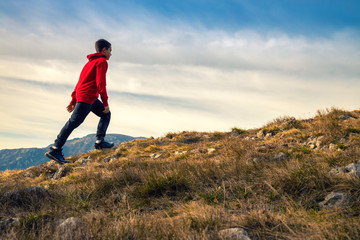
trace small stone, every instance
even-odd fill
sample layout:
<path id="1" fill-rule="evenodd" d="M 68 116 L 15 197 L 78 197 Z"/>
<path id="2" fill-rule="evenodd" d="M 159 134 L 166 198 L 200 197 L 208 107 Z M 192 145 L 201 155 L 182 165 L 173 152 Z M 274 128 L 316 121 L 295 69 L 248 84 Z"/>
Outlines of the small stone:
<path id="1" fill-rule="evenodd" d="M 268 139 L 270 138 L 274 135 L 272 133 L 267 133 L 265 137 L 263 138 Z"/>
<path id="2" fill-rule="evenodd" d="M 177 156 L 188 154 L 187 153 L 187 151 L 177 151 L 174 153 L 176 157 Z M 205 151 L 206 151 L 206 150 L 205 149 Z"/>
<path id="3" fill-rule="evenodd" d="M 316 147 L 316 145 L 314 144 L 309 144 L 309 148 L 311 149 L 315 149 Z"/>
<path id="4" fill-rule="evenodd" d="M 161 154 L 158 154 L 154 153 L 149 155 L 152 159 L 157 159 L 161 157 Z"/>
<path id="5" fill-rule="evenodd" d="M 264 138 L 265 134 L 263 130 L 261 130 L 257 133 L 257 137 L 261 139 Z"/>
<path id="6" fill-rule="evenodd" d="M 340 207 L 346 206 L 347 205 L 349 201 L 349 197 L 348 194 L 344 193 L 340 193 L 332 192 L 325 197 L 325 200 L 319 203 L 319 206 L 323 208 L 328 209 Z"/>
<path id="7" fill-rule="evenodd" d="M 349 118 L 355 119 L 355 117 L 351 115 L 341 115 L 339 118 L 339 119 L 344 120 L 351 119 Z"/>
<path id="8" fill-rule="evenodd" d="M 65 176 L 67 176 L 65 175 L 69 172 L 70 168 L 64 165 L 60 165 L 57 171 L 54 173 L 53 178 L 53 179 L 57 180 Z"/>
<path id="9" fill-rule="evenodd" d="M 80 165 L 86 165 L 88 161 L 88 159 L 82 158 L 81 158 L 76 161 L 74 162 L 77 163 Z"/>
<path id="10" fill-rule="evenodd" d="M 333 175 L 337 175 L 344 174 L 347 172 L 345 167 L 337 167 L 339 168 L 335 168 L 331 170 L 330 171 L 329 173 Z"/>
<path id="11" fill-rule="evenodd" d="M 218 232 L 218 235 L 220 239 L 227 240 L 251 240 L 247 232 L 243 229 L 239 227 L 234 228 L 226 229 L 225 229 Z"/>
<path id="12" fill-rule="evenodd" d="M 236 137 L 240 135 L 238 132 L 233 130 L 231 133 L 231 136 Z"/>
<path id="13" fill-rule="evenodd" d="M 329 150 L 336 150 L 336 145 L 332 143 L 329 145 Z"/>
<path id="14" fill-rule="evenodd" d="M 250 158 L 252 159 L 247 159 L 246 162 L 248 164 L 252 164 L 252 163 L 256 164 L 256 163 L 260 162 L 260 159 L 256 158 Z"/>
<path id="15" fill-rule="evenodd" d="M 277 154 L 273 157 L 273 159 L 271 160 L 276 161 L 281 161 L 286 159 L 287 155 L 287 154 L 283 152 L 281 152 Z"/>
<path id="16" fill-rule="evenodd" d="M 215 152 L 217 150 L 214 148 L 208 148 L 207 151 L 208 154 L 211 154 Z"/>

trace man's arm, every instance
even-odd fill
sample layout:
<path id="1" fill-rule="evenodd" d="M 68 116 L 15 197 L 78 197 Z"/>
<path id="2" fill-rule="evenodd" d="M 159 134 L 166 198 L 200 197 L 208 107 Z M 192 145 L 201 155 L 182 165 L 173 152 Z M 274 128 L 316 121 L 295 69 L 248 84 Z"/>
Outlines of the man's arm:
<path id="1" fill-rule="evenodd" d="M 106 87 L 106 74 L 108 66 L 107 62 L 105 61 L 98 64 L 97 63 L 96 70 L 96 82 L 97 88 L 101 97 L 105 110 L 102 112 L 107 113 L 109 112 L 109 110 L 108 97 Z"/>

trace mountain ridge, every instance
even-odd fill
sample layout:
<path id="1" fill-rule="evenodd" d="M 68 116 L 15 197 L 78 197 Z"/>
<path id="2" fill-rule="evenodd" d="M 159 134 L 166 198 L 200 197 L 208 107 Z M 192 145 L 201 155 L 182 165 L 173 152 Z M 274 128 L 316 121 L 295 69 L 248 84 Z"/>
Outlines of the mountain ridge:
<path id="1" fill-rule="evenodd" d="M 48 146 L 41 148 L 36 147 L 32 148 L 5 149 L 0 150 L 0 171 L 17 169 L 18 170 L 23 169 L 43 163 L 50 160 L 44 156 L 44 154 L 52 144 L 49 144 Z M 71 139 L 67 141 L 63 148 L 63 154 L 66 156 L 78 155 L 89 151 L 94 149 L 93 145 L 95 141 L 95 134 L 89 134 L 81 138 L 77 138 Z M 127 135 L 119 134 L 107 134 L 106 141 L 113 142 L 117 145 L 125 141 L 130 141 L 136 139 L 141 139 L 145 137 L 132 137 Z"/>

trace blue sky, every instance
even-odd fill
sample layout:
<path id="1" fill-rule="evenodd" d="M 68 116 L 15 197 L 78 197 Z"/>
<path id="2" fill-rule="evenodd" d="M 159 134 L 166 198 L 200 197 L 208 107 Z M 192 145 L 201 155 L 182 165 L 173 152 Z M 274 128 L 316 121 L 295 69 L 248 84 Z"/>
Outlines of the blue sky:
<path id="1" fill-rule="evenodd" d="M 43 147 L 51 143 L 69 117 L 65 109 L 82 67 L 86 62 L 86 55 L 93 52 L 94 42 L 101 37 L 107 39 L 113 44 L 113 55 L 109 62 L 108 79 L 109 100 L 112 117 L 109 132 L 140 136 L 162 136 L 169 132 L 188 130 L 207 131 L 229 131 L 232 127 L 249 128 L 260 127 L 278 117 L 289 115 L 299 118 L 312 117 L 319 110 L 334 106 L 350 110 L 358 108 L 360 77 L 360 1 L 283 0 L 279 1 L 214 1 L 210 0 L 168 1 L 145 0 L 119 1 L 16 0 L 0 2 L 0 114 L 0 148 Z M 80 137 L 95 131 L 98 119 L 90 115 L 83 125 L 74 131 L 70 138 Z"/>

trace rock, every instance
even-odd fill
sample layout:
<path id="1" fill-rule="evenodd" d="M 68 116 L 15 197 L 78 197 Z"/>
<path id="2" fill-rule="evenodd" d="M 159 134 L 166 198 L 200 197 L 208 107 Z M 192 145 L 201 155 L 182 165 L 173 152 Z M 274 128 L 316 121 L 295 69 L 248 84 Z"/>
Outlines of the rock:
<path id="1" fill-rule="evenodd" d="M 32 172 L 30 168 L 28 169 L 27 170 L 23 172 L 22 176 L 25 177 L 33 178 L 37 176 Z"/>
<path id="2" fill-rule="evenodd" d="M 231 136 L 236 137 L 240 135 L 238 131 L 234 130 L 231 131 Z"/>
<path id="3" fill-rule="evenodd" d="M 70 170 L 70 168 L 64 165 L 60 165 L 58 169 L 55 173 L 52 178 L 56 180 L 57 180 L 65 176 L 66 176 L 66 175 Z"/>
<path id="4" fill-rule="evenodd" d="M 315 149 L 316 148 L 316 144 L 310 144 L 308 145 L 310 149 Z"/>
<path id="5" fill-rule="evenodd" d="M 329 150 L 334 151 L 332 150 L 336 150 L 336 145 L 332 143 L 329 145 Z"/>
<path id="6" fill-rule="evenodd" d="M 257 133 L 257 137 L 261 139 L 263 139 L 265 136 L 265 134 L 263 130 L 261 130 Z"/>
<path id="7" fill-rule="evenodd" d="M 247 159 L 246 162 L 248 164 L 252 164 L 253 163 L 255 164 L 261 161 L 260 160 L 259 158 L 249 158 L 251 159 Z"/>
<path id="8" fill-rule="evenodd" d="M 320 202 L 319 205 L 322 208 L 329 209 L 334 208 L 346 206 L 349 202 L 349 195 L 345 193 L 340 193 L 332 192 L 326 196 L 324 201 Z"/>
<path id="9" fill-rule="evenodd" d="M 287 117 L 283 119 L 282 118 L 282 122 L 280 126 L 278 127 L 282 130 L 289 129 L 293 127 L 293 126 L 297 121 L 295 117 Z"/>
<path id="10" fill-rule="evenodd" d="M 23 189 L 13 192 L 9 192 L 3 195 L 2 199 L 1 197 L 1 202 L 7 202 L 13 206 L 17 206 L 19 207 L 32 205 L 34 206 L 38 206 L 42 204 L 50 195 L 48 191 L 48 190 L 43 187 L 37 186 L 27 188 Z"/>
<path id="11" fill-rule="evenodd" d="M 179 156 L 187 154 L 187 151 L 177 151 L 173 154 L 175 154 L 175 156 Z"/>
<path id="12" fill-rule="evenodd" d="M 335 168 L 331 170 L 330 171 L 329 173 L 333 175 L 337 175 L 344 174 L 347 172 L 345 168 L 346 167 L 337 167 L 339 168 Z"/>
<path id="13" fill-rule="evenodd" d="M 346 166 L 345 168 L 348 172 L 350 175 L 354 175 L 355 176 L 360 177 L 360 162 L 356 163 L 352 163 Z"/>
<path id="14" fill-rule="evenodd" d="M 163 155 L 154 153 L 149 155 L 151 156 L 150 157 L 153 159 L 157 159 L 161 157 Z"/>
<path id="15" fill-rule="evenodd" d="M 271 138 L 271 137 L 274 135 L 270 132 L 266 134 L 264 138 L 267 139 Z"/>
<path id="16" fill-rule="evenodd" d="M 350 115 L 345 114 L 343 116 L 342 114 L 339 118 L 339 119 L 344 120 L 351 119 L 349 118 L 356 119 L 355 117 L 349 114 Z"/>
<path id="17" fill-rule="evenodd" d="M 227 240 L 249 240 L 251 239 L 248 234 L 245 230 L 239 227 L 237 227 L 235 228 L 225 229 L 218 232 L 218 235 L 220 239 Z"/>
<path id="18" fill-rule="evenodd" d="M 286 159 L 287 155 L 286 153 L 282 152 L 281 152 L 277 154 L 272 158 L 272 161 L 281 161 Z"/>
<path id="19" fill-rule="evenodd" d="M 20 221 L 19 223 L 19 218 L 1 218 L 0 216 L 0 233 L 7 232 L 7 230 L 8 230 L 13 227 L 17 225 L 19 225 Z"/>
<path id="20" fill-rule="evenodd" d="M 335 175 L 341 175 L 341 174 L 353 176 L 358 177 L 360 177 L 360 162 L 356 163 L 352 163 L 344 167 L 340 167 L 332 169 L 329 173 Z"/>
<path id="21" fill-rule="evenodd" d="M 349 134 L 349 137 L 354 137 L 358 135 L 358 133 L 353 133 L 353 132 Z"/>
<path id="22" fill-rule="evenodd" d="M 78 219 L 74 217 L 70 217 L 65 220 L 61 220 L 56 228 L 56 234 L 59 239 L 83 239 L 86 237 L 84 224 Z"/>
<path id="23" fill-rule="evenodd" d="M 214 148 L 208 148 L 207 151 L 208 154 L 211 154 L 215 152 L 217 150 Z"/>
<path id="24" fill-rule="evenodd" d="M 201 137 L 202 142 L 204 140 L 209 140 L 210 138 L 210 136 L 209 135 L 205 135 Z"/>
<path id="25" fill-rule="evenodd" d="M 89 158 L 82 158 L 78 159 L 75 163 L 78 163 L 80 165 L 86 165 L 88 162 Z"/>

